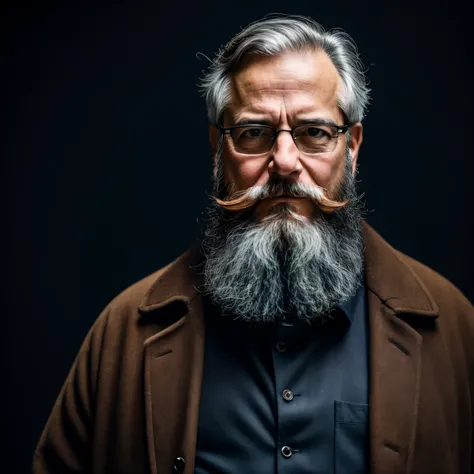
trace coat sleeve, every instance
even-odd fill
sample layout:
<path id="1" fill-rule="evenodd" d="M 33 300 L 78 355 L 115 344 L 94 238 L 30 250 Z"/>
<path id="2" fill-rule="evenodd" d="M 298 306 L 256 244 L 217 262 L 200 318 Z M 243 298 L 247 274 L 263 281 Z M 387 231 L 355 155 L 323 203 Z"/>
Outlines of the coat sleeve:
<path id="1" fill-rule="evenodd" d="M 100 362 L 100 353 L 105 331 L 105 321 L 107 317 L 106 309 L 97 320 L 86 337 L 82 345 L 58 397 L 36 448 L 33 460 L 33 474 L 66 474 L 79 473 L 83 474 L 92 472 L 92 442 L 96 385 Z"/>

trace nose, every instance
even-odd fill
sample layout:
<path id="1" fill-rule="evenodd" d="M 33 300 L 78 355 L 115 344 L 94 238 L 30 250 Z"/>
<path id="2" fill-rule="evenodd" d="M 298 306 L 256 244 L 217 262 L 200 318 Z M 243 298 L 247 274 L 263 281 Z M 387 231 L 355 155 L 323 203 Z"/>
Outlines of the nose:
<path id="1" fill-rule="evenodd" d="M 269 170 L 270 174 L 276 174 L 280 176 L 288 177 L 291 176 L 296 177 L 302 172 L 302 165 L 299 159 L 299 151 L 294 142 L 292 135 L 286 131 L 281 131 L 276 138 L 274 146 L 272 150 L 271 160 L 269 163 Z"/>

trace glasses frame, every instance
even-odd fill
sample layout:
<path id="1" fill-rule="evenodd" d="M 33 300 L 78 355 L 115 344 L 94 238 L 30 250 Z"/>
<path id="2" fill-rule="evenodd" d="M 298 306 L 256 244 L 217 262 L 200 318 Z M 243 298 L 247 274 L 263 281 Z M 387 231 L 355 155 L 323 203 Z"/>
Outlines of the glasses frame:
<path id="1" fill-rule="evenodd" d="M 312 154 L 321 154 L 325 152 L 321 152 L 311 153 L 302 151 L 299 149 L 295 135 L 295 130 L 301 127 L 322 126 L 322 125 L 334 127 L 336 136 L 337 137 L 342 133 L 346 133 L 351 126 L 351 124 L 347 123 L 343 125 L 337 125 L 337 124 L 325 121 L 314 121 L 316 122 L 307 123 L 299 125 L 290 129 L 276 129 L 270 125 L 258 123 L 252 123 L 240 124 L 229 127 L 224 127 L 218 124 L 217 126 L 222 134 L 222 136 L 229 135 L 232 137 L 232 131 L 239 128 L 258 127 L 263 127 L 273 131 L 273 135 L 271 139 L 272 143 L 271 147 L 266 152 L 258 153 L 253 153 L 237 152 L 238 153 L 246 155 L 258 155 L 267 153 L 271 151 L 278 137 L 279 133 L 285 132 L 290 133 L 296 146 L 301 153 Z"/>

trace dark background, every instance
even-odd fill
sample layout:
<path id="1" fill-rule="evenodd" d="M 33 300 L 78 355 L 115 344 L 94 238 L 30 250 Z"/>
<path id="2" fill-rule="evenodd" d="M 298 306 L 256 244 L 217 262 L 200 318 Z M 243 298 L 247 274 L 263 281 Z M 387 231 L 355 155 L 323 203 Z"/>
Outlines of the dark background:
<path id="1" fill-rule="evenodd" d="M 207 62 L 195 56 L 198 51 L 210 56 L 240 28 L 270 12 L 308 14 L 327 27 L 342 27 L 355 38 L 367 69 L 373 99 L 365 123 L 365 139 L 360 155 L 361 190 L 365 192 L 369 222 L 394 246 L 441 272 L 474 301 L 473 198 L 472 108 L 473 104 L 472 2 L 444 1 L 424 6 L 420 3 L 284 1 L 242 2 L 115 2 L 30 4 L 18 2 L 1 7 L 1 80 L 3 123 L 1 145 L 5 185 L 4 248 L 7 280 L 2 330 L 1 429 L 7 435 L 4 462 L 12 464 L 7 472 L 28 472 L 33 449 L 84 336 L 105 304 L 124 288 L 178 256 L 198 236 L 198 222 L 210 193 L 211 161 L 204 104 L 195 87 Z"/>

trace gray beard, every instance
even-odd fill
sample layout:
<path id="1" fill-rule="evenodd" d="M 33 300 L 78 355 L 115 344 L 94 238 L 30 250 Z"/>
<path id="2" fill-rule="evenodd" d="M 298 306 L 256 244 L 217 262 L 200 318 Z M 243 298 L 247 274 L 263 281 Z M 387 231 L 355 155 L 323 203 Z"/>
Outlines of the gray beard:
<path id="1" fill-rule="evenodd" d="M 319 212 L 313 218 L 301 220 L 289 204 L 284 203 L 274 207 L 271 217 L 259 222 L 254 221 L 248 214 L 237 216 L 221 209 L 214 201 L 208 209 L 208 217 L 201 249 L 205 255 L 204 272 L 205 290 L 226 315 L 253 324 L 271 323 L 289 315 L 310 322 L 326 317 L 335 306 L 339 306 L 353 296 L 360 284 L 363 267 L 363 242 L 361 226 L 361 205 L 356 193 L 355 180 L 350 169 L 350 155 L 347 151 L 345 176 L 338 192 L 338 199 L 349 199 L 349 204 L 330 216 Z"/>

